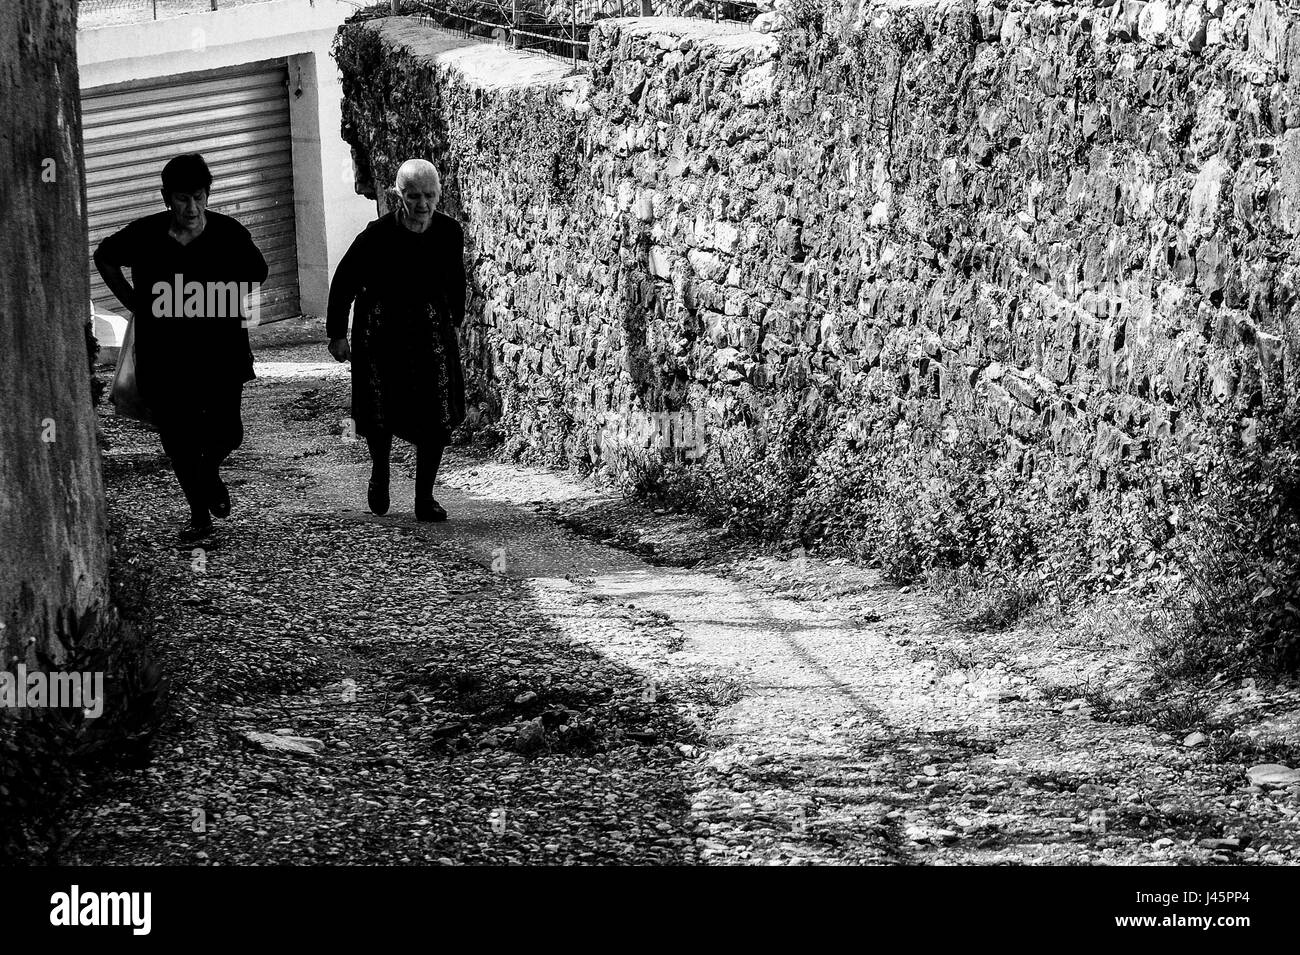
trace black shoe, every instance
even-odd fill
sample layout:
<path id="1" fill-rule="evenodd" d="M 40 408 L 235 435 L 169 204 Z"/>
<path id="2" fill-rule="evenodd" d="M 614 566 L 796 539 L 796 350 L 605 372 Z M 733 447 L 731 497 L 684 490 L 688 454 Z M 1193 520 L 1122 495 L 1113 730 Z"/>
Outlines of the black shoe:
<path id="1" fill-rule="evenodd" d="M 226 518 L 231 513 L 231 503 L 227 487 L 218 475 L 214 474 L 212 488 L 211 486 L 208 508 L 212 515 L 219 518 Z"/>
<path id="2" fill-rule="evenodd" d="M 447 513 L 433 497 L 427 498 L 417 498 L 414 503 L 415 515 L 417 520 L 423 522 L 439 522 L 447 520 Z"/>
<path id="3" fill-rule="evenodd" d="M 368 485 L 368 506 L 372 513 L 381 516 L 387 513 L 390 505 L 388 482 L 381 483 L 372 478 Z"/>
<path id="4" fill-rule="evenodd" d="M 178 535 L 182 543 L 196 543 L 206 538 L 213 530 L 213 524 L 208 514 L 193 514 L 186 528 L 182 529 Z"/>

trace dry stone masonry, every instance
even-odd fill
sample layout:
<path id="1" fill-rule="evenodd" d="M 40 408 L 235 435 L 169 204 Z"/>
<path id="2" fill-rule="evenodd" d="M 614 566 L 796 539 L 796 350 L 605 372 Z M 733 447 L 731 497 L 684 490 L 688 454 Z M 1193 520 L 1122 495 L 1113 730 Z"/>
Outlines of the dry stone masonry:
<path id="1" fill-rule="evenodd" d="M 1115 462 L 1195 439 L 1198 408 L 1233 407 L 1247 434 L 1271 372 L 1297 356 L 1296 232 L 1300 225 L 1300 22 L 1296 7 L 1268 0 L 1080 4 L 903 0 L 832 9 L 785 1 L 764 5 L 758 28 L 671 17 L 600 21 L 592 33 L 590 64 L 574 76 L 560 62 L 468 42 L 402 17 L 347 25 L 339 42 L 345 85 L 345 132 L 382 183 L 406 155 L 430 155 L 446 170 L 449 210 L 467 223 L 474 291 L 466 347 L 483 415 L 500 416 L 530 449 L 555 460 L 601 462 L 618 441 L 695 450 L 721 427 L 803 408 L 846 433 L 932 421 L 938 433 L 995 428 L 1009 435 L 1013 460 L 1053 455 L 1101 479 Z"/>

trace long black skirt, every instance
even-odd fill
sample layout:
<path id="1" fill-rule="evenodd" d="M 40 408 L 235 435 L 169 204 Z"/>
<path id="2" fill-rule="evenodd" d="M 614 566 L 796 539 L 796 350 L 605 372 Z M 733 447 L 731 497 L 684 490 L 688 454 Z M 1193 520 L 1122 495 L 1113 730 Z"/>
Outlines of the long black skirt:
<path id="1" fill-rule="evenodd" d="M 352 412 L 358 433 L 365 437 L 389 433 L 418 445 L 427 442 L 446 443 L 452 431 L 465 419 L 464 381 L 457 332 L 442 309 L 431 303 L 390 303 L 377 299 L 369 301 L 357 316 L 352 335 Z"/>

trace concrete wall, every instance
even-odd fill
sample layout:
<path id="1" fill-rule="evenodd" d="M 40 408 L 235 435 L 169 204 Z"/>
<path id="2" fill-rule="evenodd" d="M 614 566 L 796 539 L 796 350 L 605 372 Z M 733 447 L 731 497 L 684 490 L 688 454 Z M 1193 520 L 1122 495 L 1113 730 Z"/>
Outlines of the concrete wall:
<path id="1" fill-rule="evenodd" d="M 1098 6 L 902 0 L 835 9 L 817 29 L 771 34 L 673 17 L 606 21 L 593 32 L 590 67 L 580 78 L 517 66 L 518 83 L 503 83 L 505 50 L 471 49 L 401 19 L 356 26 L 382 45 L 382 67 L 344 81 L 357 139 L 379 169 L 422 147 L 449 172 L 448 201 L 473 240 L 474 322 L 466 334 L 482 397 L 503 407 L 509 429 L 552 458 L 599 459 L 612 433 L 640 430 L 658 412 L 707 428 L 799 409 L 828 412 L 830 425 L 849 435 L 880 426 L 1003 431 L 1018 462 L 1055 455 L 1102 483 L 1117 460 L 1142 458 L 1168 442 L 1192 443 L 1201 411 L 1233 408 L 1247 437 L 1270 370 L 1295 361 L 1300 325 L 1295 284 L 1300 257 L 1300 21 L 1273 1 Z M 680 443 L 671 426 L 652 442 Z"/>
<path id="2" fill-rule="evenodd" d="M 355 194 L 350 152 L 340 137 L 340 87 L 329 49 L 337 27 L 355 8 L 338 0 L 275 0 L 166 19 L 80 30 L 77 37 L 82 89 L 126 81 L 159 77 L 287 57 L 291 85 L 302 79 L 303 97 L 290 98 L 293 145 L 301 303 L 304 313 L 324 315 L 330 275 L 352 240 L 375 215 L 374 203 Z"/>
<path id="3" fill-rule="evenodd" d="M 0 190 L 0 218 L 7 230 L 0 251 L 0 381 L 4 412 L 0 417 L 0 667 L 11 672 L 16 662 L 36 663 L 37 650 L 59 657 L 59 645 L 52 639 L 63 616 L 102 605 L 107 597 L 107 549 L 105 515 L 84 331 L 89 290 L 86 270 L 67 266 L 85 259 L 86 225 L 81 174 L 82 148 L 75 48 L 75 0 L 22 0 L 0 7 L 0 58 L 8 75 L 0 86 L 0 117 L 5 129 L 0 145 L 6 187 Z"/>

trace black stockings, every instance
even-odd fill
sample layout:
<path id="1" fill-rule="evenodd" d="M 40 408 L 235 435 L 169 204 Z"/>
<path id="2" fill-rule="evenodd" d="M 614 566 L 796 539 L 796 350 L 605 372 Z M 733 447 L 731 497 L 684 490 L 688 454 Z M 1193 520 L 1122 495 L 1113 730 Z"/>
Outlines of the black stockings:
<path id="1" fill-rule="evenodd" d="M 415 496 L 417 500 L 433 498 L 433 488 L 441 462 L 444 446 L 443 442 L 430 440 L 416 444 L 416 482 Z M 366 436 L 372 462 L 372 480 L 385 484 L 389 482 L 392 435 L 386 431 Z"/>
<path id="2" fill-rule="evenodd" d="M 164 452 L 169 456 L 190 508 L 192 521 L 206 521 L 213 489 L 219 480 L 219 468 L 229 454 L 243 443 L 243 429 L 240 411 L 243 384 L 214 389 L 201 400 L 172 396 L 156 414 L 156 423 Z"/>
<path id="3" fill-rule="evenodd" d="M 373 433 L 366 436 L 368 447 L 372 462 L 372 478 L 376 483 L 385 485 L 389 482 L 392 434 L 384 432 L 377 434 Z"/>
<path id="4" fill-rule="evenodd" d="M 440 442 L 426 442 L 417 446 L 416 483 L 415 496 L 417 500 L 431 499 L 433 495 L 433 488 L 440 465 L 444 445 Z"/>

